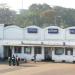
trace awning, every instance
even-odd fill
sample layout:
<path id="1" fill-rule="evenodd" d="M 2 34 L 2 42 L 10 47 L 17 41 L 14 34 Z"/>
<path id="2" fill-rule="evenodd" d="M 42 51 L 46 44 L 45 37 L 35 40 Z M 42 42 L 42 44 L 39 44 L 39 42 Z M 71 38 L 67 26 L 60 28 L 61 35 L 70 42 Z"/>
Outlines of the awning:
<path id="1" fill-rule="evenodd" d="M 75 41 L 66 41 L 66 45 L 71 46 L 75 46 Z"/>
<path id="2" fill-rule="evenodd" d="M 0 40 L 0 45 L 17 45 L 21 44 L 21 41 L 11 40 Z"/>
<path id="3" fill-rule="evenodd" d="M 48 46 L 52 47 L 50 46 L 55 47 L 62 47 L 73 46 L 71 47 L 75 46 L 75 42 L 73 41 L 64 41 L 66 42 L 62 41 L 39 41 L 35 40 L 37 41 L 24 40 L 0 40 L 0 45 L 4 45 L 17 46 Z"/>
<path id="4" fill-rule="evenodd" d="M 43 41 L 43 44 L 46 45 L 61 45 L 62 46 L 63 45 L 63 41 Z"/>

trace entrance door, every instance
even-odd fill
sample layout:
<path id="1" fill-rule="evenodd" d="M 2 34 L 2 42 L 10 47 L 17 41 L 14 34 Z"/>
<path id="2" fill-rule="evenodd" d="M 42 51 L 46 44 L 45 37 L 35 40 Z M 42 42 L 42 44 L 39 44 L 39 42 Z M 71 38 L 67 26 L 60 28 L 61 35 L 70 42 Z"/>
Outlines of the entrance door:
<path id="1" fill-rule="evenodd" d="M 42 49 L 39 45 L 38 47 L 34 47 L 34 60 L 38 60 L 36 61 L 42 60 L 41 55 L 42 57 Z"/>
<path id="2" fill-rule="evenodd" d="M 7 58 L 12 56 L 12 51 L 10 46 L 4 46 L 4 58 L 7 59 L 9 59 Z"/>
<path id="3" fill-rule="evenodd" d="M 45 47 L 44 50 L 45 54 L 44 52 L 45 56 L 45 60 L 49 61 L 52 60 L 52 51 L 50 47 Z"/>
<path id="4" fill-rule="evenodd" d="M 73 55 L 73 48 L 65 48 L 65 55 Z"/>

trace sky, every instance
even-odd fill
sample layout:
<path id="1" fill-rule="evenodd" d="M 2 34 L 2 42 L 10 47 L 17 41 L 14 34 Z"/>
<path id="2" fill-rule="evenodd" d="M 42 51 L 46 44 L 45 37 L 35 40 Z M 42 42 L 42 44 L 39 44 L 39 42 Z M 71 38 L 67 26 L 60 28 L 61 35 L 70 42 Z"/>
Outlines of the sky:
<path id="1" fill-rule="evenodd" d="M 24 9 L 28 9 L 28 7 L 32 4 L 36 3 L 37 4 L 42 4 L 46 3 L 51 6 L 60 6 L 68 8 L 74 8 L 75 10 L 75 0 L 0 0 L 0 4 L 3 3 L 7 3 L 10 8 L 15 10 Z"/>

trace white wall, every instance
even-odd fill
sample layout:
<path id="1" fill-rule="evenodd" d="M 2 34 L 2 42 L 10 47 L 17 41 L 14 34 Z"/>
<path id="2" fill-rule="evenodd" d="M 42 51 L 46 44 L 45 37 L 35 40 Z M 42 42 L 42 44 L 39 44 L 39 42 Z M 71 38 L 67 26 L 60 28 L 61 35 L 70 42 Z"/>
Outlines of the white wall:
<path id="1" fill-rule="evenodd" d="M 35 41 L 40 40 L 42 40 L 42 29 L 40 27 L 34 26 L 29 26 L 25 28 L 24 27 L 24 32 L 23 36 L 24 34 L 24 39 L 27 40 L 37 40 Z M 37 28 L 38 29 L 38 33 L 29 33 L 27 32 L 27 28 Z"/>
<path id="2" fill-rule="evenodd" d="M 4 31 L 3 33 L 4 25 L 5 24 L 0 24 L 0 40 L 4 39 L 3 38 L 3 35 Z"/>
<path id="3" fill-rule="evenodd" d="M 8 26 L 4 28 L 4 39 L 7 40 L 22 40 L 23 38 L 23 32 L 22 28 L 21 28 L 17 26 L 13 26 L 15 25 L 11 26 Z"/>
<path id="4" fill-rule="evenodd" d="M 0 40 L 1 40 L 5 39 L 3 38 L 4 36 L 4 30 L 3 32 L 4 28 L 4 24 L 0 24 Z M 3 47 L 4 46 L 0 45 L 0 58 L 3 58 L 4 56 L 4 52 Z M 2 41 L 1 42 L 2 44 Z"/>
<path id="5" fill-rule="evenodd" d="M 75 58 L 74 57 L 73 58 L 74 54 L 73 52 L 73 55 L 65 55 L 65 48 L 64 50 L 64 54 L 60 55 L 55 55 L 55 50 L 56 49 L 52 50 L 52 60 L 54 60 L 56 62 L 63 62 L 61 61 L 69 62 L 73 62 Z M 74 50 L 72 51 L 74 52 Z"/>
<path id="6" fill-rule="evenodd" d="M 34 59 L 34 47 L 32 45 L 32 50 L 31 54 L 28 54 L 24 53 L 24 47 L 22 47 L 22 52 L 20 53 L 14 53 L 14 46 L 12 50 L 12 55 L 16 56 L 16 55 L 21 58 L 29 60 Z M 41 54 L 37 54 L 36 59 L 38 61 L 40 61 L 44 59 L 44 47 L 42 47 L 42 52 L 41 50 L 42 53 Z"/>
<path id="7" fill-rule="evenodd" d="M 35 26 L 29 26 L 25 28 L 21 28 L 17 26 L 13 25 L 14 26 L 10 26 L 4 27 L 4 26 L 2 23 L 0 26 L 0 39 L 3 39 L 3 35 L 5 40 L 40 40 L 38 41 L 45 40 L 75 40 L 75 34 L 70 34 L 69 29 L 75 29 L 75 27 L 69 27 L 65 29 L 60 28 L 56 26 L 50 26 L 43 29 L 39 27 Z M 48 28 L 58 29 L 59 31 L 59 33 L 58 34 L 54 34 L 50 33 L 52 34 L 48 33 Z M 38 33 L 27 33 L 27 28 L 37 28 L 38 29 Z"/>
<path id="8" fill-rule="evenodd" d="M 0 46 L 0 57 L 3 58 L 4 57 L 4 53 L 3 46 Z"/>
<path id="9" fill-rule="evenodd" d="M 65 56 L 65 54 L 59 55 L 55 55 L 55 50 L 53 50 L 52 53 L 52 60 L 54 60 L 56 62 L 62 62 L 63 60 L 67 60 Z"/>
<path id="10" fill-rule="evenodd" d="M 47 40 L 64 40 L 64 29 L 62 29 L 56 26 L 51 26 L 44 28 L 44 39 Z M 58 33 L 56 34 L 48 33 L 48 29 L 50 28 L 51 29 L 58 29 Z"/>
<path id="11" fill-rule="evenodd" d="M 70 30 L 69 32 L 70 29 L 75 29 L 75 27 L 69 27 L 65 29 L 65 39 L 68 40 L 75 40 L 75 34 L 70 34 Z"/>

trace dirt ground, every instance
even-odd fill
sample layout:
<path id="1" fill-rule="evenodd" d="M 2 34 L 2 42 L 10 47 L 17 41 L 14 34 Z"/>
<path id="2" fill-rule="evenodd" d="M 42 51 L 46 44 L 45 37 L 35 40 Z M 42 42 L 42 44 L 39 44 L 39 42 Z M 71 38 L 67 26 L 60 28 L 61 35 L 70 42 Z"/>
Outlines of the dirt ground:
<path id="1" fill-rule="evenodd" d="M 71 63 L 57 63 L 45 62 L 41 62 L 33 63 L 35 62 L 32 62 L 28 63 L 20 64 L 20 66 L 8 66 L 8 64 L 0 64 L 0 75 L 75 75 L 75 64 Z"/>

